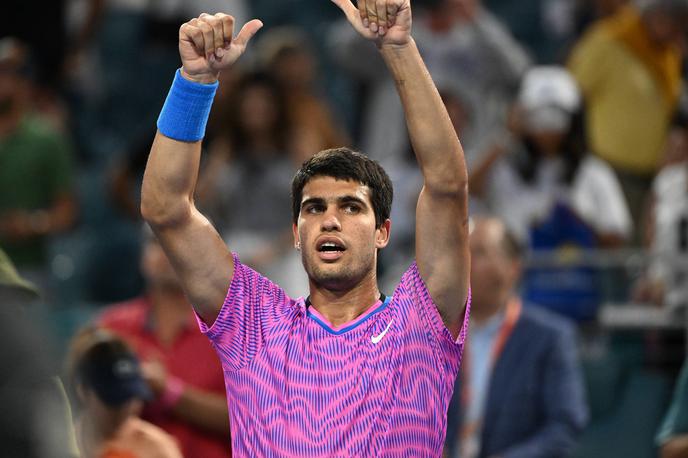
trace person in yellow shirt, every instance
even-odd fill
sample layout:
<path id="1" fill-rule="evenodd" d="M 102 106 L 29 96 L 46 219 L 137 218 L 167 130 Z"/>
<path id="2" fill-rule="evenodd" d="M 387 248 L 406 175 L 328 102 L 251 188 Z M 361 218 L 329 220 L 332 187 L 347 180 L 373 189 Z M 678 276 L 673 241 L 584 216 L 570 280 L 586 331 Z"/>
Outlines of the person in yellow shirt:
<path id="1" fill-rule="evenodd" d="M 610 17 L 593 25 L 573 49 L 568 65 L 583 93 L 587 109 L 587 132 L 593 152 L 611 164 L 617 173 L 627 198 L 634 220 L 638 222 L 643 201 L 659 164 L 669 125 L 677 105 L 681 88 L 681 56 L 680 43 L 688 29 L 688 0 L 644 0 L 631 3 Z"/>

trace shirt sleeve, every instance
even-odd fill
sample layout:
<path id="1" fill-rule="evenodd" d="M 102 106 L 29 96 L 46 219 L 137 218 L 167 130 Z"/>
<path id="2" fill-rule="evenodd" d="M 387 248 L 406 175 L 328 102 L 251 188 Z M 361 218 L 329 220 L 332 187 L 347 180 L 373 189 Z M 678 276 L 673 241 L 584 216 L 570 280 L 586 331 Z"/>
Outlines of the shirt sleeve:
<path id="1" fill-rule="evenodd" d="M 601 160 L 590 157 L 582 164 L 580 175 L 576 180 L 573 190 L 573 204 L 580 216 L 597 231 L 611 233 L 626 237 L 630 237 L 632 230 L 632 221 L 625 197 L 616 177 L 610 167 Z"/>
<path id="2" fill-rule="evenodd" d="M 443 356 L 442 360 L 457 370 L 461 361 L 465 340 L 468 332 L 471 298 L 470 288 L 465 306 L 462 324 L 458 335 L 455 340 L 446 327 L 436 305 L 432 299 L 425 283 L 421 277 L 416 263 L 414 262 L 407 271 L 402 278 L 402 283 L 410 293 L 412 303 L 418 311 L 418 315 L 424 327 L 430 329 L 433 339 L 433 344 L 436 344 L 439 352 Z"/>
<path id="3" fill-rule="evenodd" d="M 240 262 L 237 255 L 233 253 L 234 263 L 234 274 L 224 303 L 214 323 L 210 327 L 197 315 L 200 330 L 209 338 L 218 353 L 225 369 L 239 370 L 248 364 L 262 348 L 274 325 L 288 318 L 290 312 L 295 311 L 295 304 L 282 289 L 263 276 Z"/>

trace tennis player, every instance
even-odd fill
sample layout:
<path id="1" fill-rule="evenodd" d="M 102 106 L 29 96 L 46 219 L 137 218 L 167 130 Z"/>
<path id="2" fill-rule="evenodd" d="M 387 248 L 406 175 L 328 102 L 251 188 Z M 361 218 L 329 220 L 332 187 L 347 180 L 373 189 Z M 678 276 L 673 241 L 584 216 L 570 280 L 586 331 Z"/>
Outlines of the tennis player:
<path id="1" fill-rule="evenodd" d="M 411 35 L 412 16 L 409 0 L 360 0 L 357 7 L 348 0 L 333 0 L 356 30 L 378 48 L 394 80 L 403 105 L 412 144 L 425 180 L 418 200 L 416 228 L 416 260 L 403 275 L 391 297 L 380 293 L 376 277 L 377 254 L 390 241 L 392 186 L 386 172 L 375 162 L 346 148 L 321 151 L 303 164 L 292 183 L 294 245 L 300 252 L 309 280 L 309 293 L 298 299 L 289 297 L 278 285 L 241 263 L 195 206 L 193 198 L 205 127 L 220 73 L 233 65 L 262 24 L 257 19 L 246 23 L 234 38 L 234 18 L 225 14 L 204 14 L 180 26 L 179 47 L 182 62 L 158 121 L 158 132 L 151 151 L 143 182 L 142 211 L 172 262 L 195 309 L 202 332 L 210 338 L 222 362 L 227 392 L 234 456 L 440 457 L 446 432 L 446 414 L 461 359 L 470 309 L 467 198 L 467 176 L 462 147 Z"/>

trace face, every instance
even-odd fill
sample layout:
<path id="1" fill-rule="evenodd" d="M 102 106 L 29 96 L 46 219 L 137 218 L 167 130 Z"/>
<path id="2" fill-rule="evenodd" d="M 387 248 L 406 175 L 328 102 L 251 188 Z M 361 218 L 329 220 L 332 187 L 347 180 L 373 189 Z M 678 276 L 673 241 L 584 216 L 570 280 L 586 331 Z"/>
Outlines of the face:
<path id="1" fill-rule="evenodd" d="M 307 87 L 312 84 L 314 77 L 314 62 L 312 56 L 305 52 L 294 52 L 280 58 L 275 63 L 275 72 L 284 83 L 289 87 Z"/>
<path id="2" fill-rule="evenodd" d="M 657 9 L 647 13 L 644 18 L 651 40 L 657 45 L 662 46 L 673 44 L 681 45 L 682 37 L 686 30 L 685 23 L 686 18 L 681 15 L 676 15 L 674 12 Z"/>
<path id="3" fill-rule="evenodd" d="M 141 266 L 142 272 L 149 286 L 166 288 L 167 289 L 176 289 L 180 288 L 180 283 L 176 274 L 161 246 L 154 240 L 148 240 L 144 245 Z"/>
<path id="4" fill-rule="evenodd" d="M 510 294 L 518 279 L 519 273 L 519 262 L 508 256 L 503 245 L 504 227 L 502 223 L 493 219 L 484 219 L 476 221 L 470 236 L 472 301 L 475 305 L 483 310 L 493 308 L 497 309 Z"/>
<path id="5" fill-rule="evenodd" d="M 14 70 L 4 65 L 0 65 L 0 116 L 5 116 L 14 112 L 19 104 L 20 104 L 25 92 L 25 84 L 23 81 Z"/>
<path id="6" fill-rule="evenodd" d="M 548 157 L 555 156 L 561 153 L 561 148 L 564 141 L 565 135 L 564 133 L 557 131 L 550 130 L 548 131 L 535 131 L 527 133 L 528 137 L 536 144 L 539 150 Z"/>
<path id="7" fill-rule="evenodd" d="M 320 287 L 337 291 L 349 290 L 359 283 L 368 275 L 375 275 L 377 250 L 385 247 L 388 243 L 391 224 L 389 220 L 376 229 L 375 217 L 370 194 L 371 190 L 366 186 L 354 181 L 340 180 L 330 177 L 314 177 L 303 188 L 300 211 L 298 222 L 294 227 L 295 244 L 302 253 L 302 262 L 311 282 Z"/>

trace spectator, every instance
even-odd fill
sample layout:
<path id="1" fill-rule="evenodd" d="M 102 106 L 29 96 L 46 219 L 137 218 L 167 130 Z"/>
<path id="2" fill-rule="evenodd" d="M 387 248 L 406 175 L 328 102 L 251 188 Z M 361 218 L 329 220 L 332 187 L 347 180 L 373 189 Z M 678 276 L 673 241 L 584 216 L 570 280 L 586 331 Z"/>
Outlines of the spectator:
<path id="1" fill-rule="evenodd" d="M 19 275 L 4 251 L 0 247 L 0 349 L 0 367 L 2 371 L 2 382 L 0 386 L 0 448 L 3 457 L 14 458 L 76 458 L 78 454 L 68 401 L 61 382 L 50 366 L 51 346 L 44 329 L 38 324 L 29 320 L 25 313 L 25 307 L 38 299 L 38 293 L 35 287 Z"/>
<path id="2" fill-rule="evenodd" d="M 570 453 L 587 420 L 587 409 L 584 397 L 582 377 L 575 350 L 576 346 L 573 327 L 562 319 L 532 306 L 523 306 L 515 291 L 519 276 L 521 259 L 519 244 L 500 220 L 491 218 L 475 220 L 470 238 L 472 266 L 471 279 L 473 299 L 471 334 L 464 358 L 464 372 L 457 380 L 448 414 L 446 450 L 449 457 L 472 458 L 476 457 L 533 458 L 563 457 Z"/>
<path id="3" fill-rule="evenodd" d="M 652 256 L 648 274 L 639 281 L 634 292 L 637 301 L 666 305 L 672 309 L 688 305 L 688 266 L 685 260 L 688 253 L 688 197 L 686 193 L 688 186 L 688 118 L 684 118 L 673 126 L 668 137 L 665 166 L 661 169 L 653 183 L 649 216 L 647 224 L 647 243 Z"/>
<path id="4" fill-rule="evenodd" d="M 42 287 L 46 286 L 48 275 L 45 268 L 48 260 L 47 243 L 50 237 L 68 228 L 74 223 L 76 215 L 76 205 L 72 190 L 72 176 L 71 151 L 65 138 L 50 128 L 44 120 L 33 114 L 28 102 L 29 82 L 27 75 L 27 57 L 22 46 L 12 38 L 0 39 L 0 242 L 21 272 Z"/>
<path id="5" fill-rule="evenodd" d="M 485 199 L 490 207 L 529 250 L 587 249 L 601 247 L 611 248 L 621 246 L 630 238 L 632 227 L 625 199 L 614 174 L 606 163 L 588 153 L 585 146 L 579 107 L 579 94 L 574 80 L 562 67 L 545 67 L 533 68 L 524 78 L 516 108 L 515 144 L 510 148 L 498 148 L 471 172 L 471 183 L 474 194 Z M 525 297 L 530 301 L 581 319 L 591 319 L 600 300 L 596 272 L 586 268 L 556 268 L 529 269 L 524 279 Z"/>
<path id="6" fill-rule="evenodd" d="M 581 88 L 587 108 L 587 131 L 592 151 L 611 165 L 617 174 L 629 204 L 634 222 L 639 222 L 644 199 L 650 188 L 652 180 L 660 164 L 661 155 L 670 123 L 678 102 L 681 84 L 681 57 L 680 44 L 688 25 L 688 4 L 683 0 L 648 0 L 637 6 L 633 3 L 620 9 L 612 16 L 599 22 L 588 31 L 574 48 L 569 61 L 569 67 Z"/>
<path id="7" fill-rule="evenodd" d="M 142 361 L 142 373 L 152 389 L 154 397 L 144 408 L 142 418 L 160 427 L 176 438 L 185 457 L 218 458 L 230 456 L 229 423 L 224 383 L 220 363 L 208 340 L 197 331 L 197 325 L 190 305 L 166 256 L 150 231 L 146 227 L 141 268 L 147 285 L 145 295 L 130 301 L 107 308 L 98 320 L 98 325 L 116 333 L 130 343 Z"/>
<path id="8" fill-rule="evenodd" d="M 35 109 L 45 115 L 44 119 L 49 119 L 62 128 L 66 119 L 66 113 L 59 97 L 63 81 L 63 68 L 68 46 L 65 26 L 68 4 L 68 0 L 56 0 L 44 3 L 41 15 L 34 15 L 33 6 L 20 0 L 5 0 L 3 4 L 0 20 L 0 39 L 14 37 L 26 45 L 31 56 L 31 66 L 32 80 L 36 83 L 32 88 L 30 95 Z M 25 25 L 24 19 L 29 16 L 33 16 L 31 28 Z M 46 40 L 47 35 L 51 40 Z"/>
<path id="9" fill-rule="evenodd" d="M 507 109 L 522 77 L 529 65 L 529 58 L 523 49 L 509 34 L 502 24 L 480 5 L 480 0 L 436 0 L 427 2 L 427 11 L 414 19 L 414 38 L 433 79 L 440 81 L 451 80 L 479 101 L 473 114 L 474 139 L 482 139 L 505 119 Z M 363 109 L 361 148 L 373 158 L 388 166 L 409 148 L 400 103 L 396 97 L 394 82 L 387 78 L 383 63 L 372 46 L 359 38 L 342 22 L 335 24 L 330 45 L 336 61 L 354 77 L 367 85 L 366 103 Z M 466 143 L 462 137 L 469 165 L 474 162 L 473 151 L 482 149 L 481 145 Z"/>
<path id="10" fill-rule="evenodd" d="M 293 130 L 290 120 L 284 91 L 270 74 L 262 72 L 244 74 L 218 103 L 213 126 L 215 134 L 208 147 L 210 153 L 200 177 L 196 200 L 200 210 L 208 215 L 224 240 L 232 240 L 233 247 L 246 263 L 264 274 L 268 274 L 287 291 L 296 295 L 307 287 L 305 275 L 301 275 L 299 255 L 293 249 L 290 210 L 290 180 L 296 169 L 289 146 L 289 140 Z"/>
<path id="11" fill-rule="evenodd" d="M 295 27 L 283 27 L 270 30 L 258 42 L 258 53 L 261 64 L 278 82 L 285 94 L 286 104 L 292 127 L 289 150 L 295 155 L 295 161 L 298 165 L 318 151 L 349 144 L 348 138 L 342 134 L 343 128 L 335 123 L 335 119 L 325 99 L 319 96 L 315 88 L 316 61 L 305 34 Z"/>
<path id="12" fill-rule="evenodd" d="M 76 427 L 78 445 L 84 458 L 182 458 L 179 448 L 171 437 L 159 428 L 138 418 L 144 400 L 149 394 L 149 390 L 142 376 L 137 358 L 124 342 L 113 334 L 93 328 L 87 328 L 78 333 L 73 340 L 67 362 L 67 373 L 74 400 L 78 408 Z"/>
<path id="13" fill-rule="evenodd" d="M 295 168 L 290 160 L 288 146 L 291 130 L 284 93 L 272 77 L 264 73 L 250 73 L 245 75 L 228 91 L 223 91 L 222 97 L 218 102 L 218 109 L 211 121 L 212 139 L 208 147 L 210 155 L 200 177 L 198 196 L 199 207 L 209 214 L 224 239 L 233 232 L 271 231 L 271 238 L 279 226 L 289 228 L 289 210 L 278 210 L 280 203 L 289 204 L 289 178 Z M 265 208 L 267 206 L 275 211 L 256 212 L 254 208 Z M 237 190 L 243 190 L 246 195 L 239 195 Z M 230 212 L 235 216 L 230 219 Z M 286 175 L 283 179 L 276 178 Z"/>

